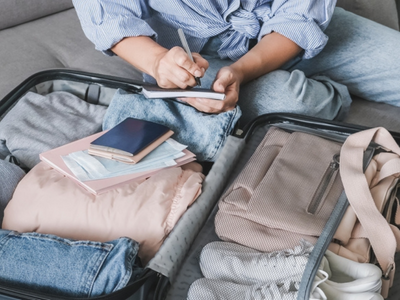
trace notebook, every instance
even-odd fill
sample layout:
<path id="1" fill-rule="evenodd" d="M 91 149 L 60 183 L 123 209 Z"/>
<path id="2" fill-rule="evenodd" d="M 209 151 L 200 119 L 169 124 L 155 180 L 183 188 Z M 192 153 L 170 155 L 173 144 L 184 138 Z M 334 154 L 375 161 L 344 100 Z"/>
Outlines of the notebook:
<path id="1" fill-rule="evenodd" d="M 226 94 L 222 93 L 216 92 L 210 89 L 199 88 L 177 89 L 163 89 L 156 85 L 142 85 L 141 93 L 147 98 L 181 98 L 190 97 L 207 98 L 217 100 L 224 100 Z"/>
<path id="2" fill-rule="evenodd" d="M 132 164 L 136 163 L 170 137 L 174 133 L 168 127 L 163 125 L 144 120 L 130 118 L 126 118 L 125 120 L 115 126 L 93 141 L 91 143 L 88 150 L 89 154 L 95 155 Z"/>
<path id="3" fill-rule="evenodd" d="M 104 134 L 105 132 L 103 131 L 87 137 L 62 146 L 42 153 L 40 155 L 40 159 L 59 172 L 75 181 L 78 184 L 93 194 L 100 194 L 125 183 L 128 181 L 147 178 L 156 173 L 159 169 L 143 172 L 132 174 L 109 178 L 82 182 L 76 178 L 63 161 L 62 157 L 76 151 L 87 150 L 92 142 Z M 186 149 L 182 151 L 186 154 L 183 157 L 176 159 L 176 165 L 171 167 L 178 167 L 195 160 L 195 154 L 194 154 Z"/>

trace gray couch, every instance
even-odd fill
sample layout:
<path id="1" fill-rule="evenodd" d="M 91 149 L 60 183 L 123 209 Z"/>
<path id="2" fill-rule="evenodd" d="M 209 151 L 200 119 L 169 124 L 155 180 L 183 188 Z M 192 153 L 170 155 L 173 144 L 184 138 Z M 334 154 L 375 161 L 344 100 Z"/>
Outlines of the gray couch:
<path id="1" fill-rule="evenodd" d="M 93 45 L 84 35 L 75 11 L 70 0 L 28 0 L 20 1 L 0 0 L 0 99 L 26 78 L 39 71 L 55 68 L 69 68 L 135 79 L 141 79 L 141 74 L 127 63 L 117 57 L 108 57 L 95 50 Z M 376 103 L 354 98 L 349 115 L 345 121 L 349 123 L 371 126 L 384 126 L 391 130 L 400 131 L 400 108 L 394 108 L 389 105 Z M 348 10 L 381 23 L 399 31 L 399 16 L 400 0 L 338 0 L 338 5 Z"/>

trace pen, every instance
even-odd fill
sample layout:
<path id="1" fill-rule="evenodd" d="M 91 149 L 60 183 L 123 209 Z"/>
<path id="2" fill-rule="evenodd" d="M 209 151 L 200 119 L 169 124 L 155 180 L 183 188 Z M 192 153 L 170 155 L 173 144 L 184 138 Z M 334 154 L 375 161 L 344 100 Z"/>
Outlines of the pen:
<path id="1" fill-rule="evenodd" d="M 178 34 L 179 36 L 184 49 L 188 55 L 190 59 L 194 62 L 190 49 L 184 34 L 183 30 L 180 27 L 178 30 Z M 195 77 L 196 82 L 198 86 L 201 86 L 201 82 L 199 77 Z"/>

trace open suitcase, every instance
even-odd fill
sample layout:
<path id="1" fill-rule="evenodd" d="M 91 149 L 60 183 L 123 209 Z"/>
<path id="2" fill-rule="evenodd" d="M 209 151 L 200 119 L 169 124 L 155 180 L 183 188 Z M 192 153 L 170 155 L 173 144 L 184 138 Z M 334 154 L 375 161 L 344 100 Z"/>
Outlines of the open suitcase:
<path id="1" fill-rule="evenodd" d="M 151 259 L 138 279 L 119 290 L 107 295 L 91 298 L 95 299 L 114 300 L 127 299 L 135 300 L 144 299 L 151 299 L 158 289 L 162 289 L 162 278 L 168 278 L 175 270 L 180 263 L 194 238 L 214 205 L 212 195 L 219 192 L 220 187 L 224 186 L 225 179 L 230 169 L 210 172 L 203 183 L 204 191 L 180 219 L 164 242 L 155 256 Z M 49 70 L 35 74 L 24 81 L 0 101 L 0 122 L 19 100 L 23 96 L 29 91 L 43 95 L 57 91 L 63 91 L 71 93 L 92 104 L 97 104 L 107 106 L 117 89 L 122 89 L 129 92 L 136 93 L 140 90 L 140 83 L 121 78 L 111 77 L 72 70 Z M 0 284 L 0 299 L 72 299 L 59 296 L 51 295 L 35 291 Z M 208 163 L 204 166 L 205 172 L 210 168 Z M 225 161 L 230 161 L 230 157 L 226 157 Z"/>
<path id="2" fill-rule="evenodd" d="M 155 256 L 146 266 L 142 275 L 135 281 L 120 290 L 104 296 L 91 299 L 129 299 L 133 300 L 156 299 L 186 299 L 190 284 L 201 276 L 198 261 L 201 249 L 208 243 L 217 239 L 214 228 L 214 217 L 218 210 L 217 202 L 226 189 L 240 173 L 266 133 L 272 125 L 289 131 L 300 131 L 314 134 L 318 136 L 328 136 L 335 140 L 341 141 L 350 134 L 366 128 L 293 115 L 282 115 L 274 114 L 260 117 L 242 130 L 236 130 L 235 134 L 229 137 L 219 157 L 209 171 L 203 184 L 202 194 L 180 219 Z M 77 95 L 89 103 L 108 105 L 116 89 L 120 88 L 126 91 L 136 93 L 140 90 L 140 82 L 134 82 L 124 79 L 82 72 L 65 70 L 51 70 L 35 74 L 22 83 L 0 102 L 0 116 L 4 116 L 27 91 L 32 91 L 44 94 L 56 91 L 66 91 Z M 72 299 L 47 294 L 0 285 L 0 299 Z M 311 288 L 309 279 L 315 275 L 315 270 L 308 270 L 309 274 L 303 277 L 299 291 L 298 299 L 307 299 Z M 327 235 L 317 241 L 314 247 L 320 250 L 310 253 L 314 260 L 319 260 L 333 234 L 331 230 Z M 343 198 L 335 207 L 329 226 L 336 226 L 348 204 Z M 393 298 L 398 295 L 395 287 L 391 289 Z M 396 140 L 400 142 L 400 134 L 392 133 Z"/>
<path id="3" fill-rule="evenodd" d="M 246 253 L 247 257 L 243 254 L 242 259 L 253 267 L 252 274 L 246 273 L 241 277 L 236 275 L 244 268 L 236 256 L 231 256 L 232 248 L 217 248 L 224 244 L 229 244 L 233 239 L 229 238 L 223 241 L 216 233 L 216 217 L 221 199 L 212 201 L 217 203 L 200 232 L 193 243 L 178 272 L 174 272 L 167 278 L 163 278 L 165 289 L 157 291 L 156 299 L 179 300 L 190 299 L 197 299 L 196 294 L 202 299 L 253 299 L 248 292 L 244 297 L 239 288 L 235 291 L 236 285 L 221 286 L 221 281 L 233 280 L 237 279 L 240 284 L 239 278 L 245 281 L 254 275 L 262 277 L 268 272 L 266 268 L 261 271 L 254 266 L 256 260 L 265 263 L 261 255 L 252 262 L 248 261 L 251 251 Z M 341 123 L 287 114 L 279 115 L 271 115 L 261 116 L 245 127 L 242 134 L 230 137 L 226 144 L 223 154 L 231 153 L 230 163 L 234 166 L 229 174 L 224 190 L 236 191 L 239 185 L 229 188 L 246 168 L 250 158 L 254 155 L 257 149 L 270 129 L 276 127 L 291 132 L 302 132 L 337 141 L 342 143 L 348 135 L 368 128 Z M 320 262 L 349 204 L 343 192 L 315 244 L 303 273 L 302 272 L 296 294 L 284 299 L 295 299 L 302 300 L 309 299 L 313 288 L 313 280 L 315 276 Z M 389 292 L 389 299 L 398 299 L 400 295 L 400 288 L 398 283 L 400 271 L 396 270 L 395 281 Z M 260 292 L 254 299 L 280 299 L 278 295 Z M 391 133 L 398 143 L 400 137 L 399 133 Z M 225 230 L 241 230 L 239 225 Z M 202 283 L 191 290 L 191 286 L 200 281 Z M 226 293 L 226 295 L 216 296 L 218 292 Z M 213 165 L 218 168 L 220 160 Z M 223 269 L 219 275 L 217 269 Z M 223 195 L 221 188 L 219 198 Z M 212 243 L 216 248 L 213 252 Z M 396 264 L 399 258 L 396 254 Z M 229 164 L 225 160 L 224 165 Z M 219 262 L 224 261 L 226 265 Z M 221 224 L 218 230 L 221 231 Z M 210 256 L 211 252 L 215 257 Z M 190 294 L 190 290 L 195 291 Z M 260 275 L 263 271 L 264 275 Z M 227 292 L 230 288 L 231 292 Z"/>

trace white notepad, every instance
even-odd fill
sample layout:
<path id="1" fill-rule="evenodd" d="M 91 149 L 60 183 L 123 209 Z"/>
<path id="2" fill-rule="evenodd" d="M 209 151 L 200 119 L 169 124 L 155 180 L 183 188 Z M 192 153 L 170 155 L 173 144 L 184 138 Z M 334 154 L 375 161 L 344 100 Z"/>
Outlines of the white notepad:
<path id="1" fill-rule="evenodd" d="M 147 98 L 183 98 L 188 97 L 205 98 L 217 100 L 224 100 L 226 94 L 222 93 L 216 92 L 210 89 L 198 88 L 194 87 L 189 89 L 167 89 L 161 88 L 156 85 L 143 85 L 141 93 Z"/>

